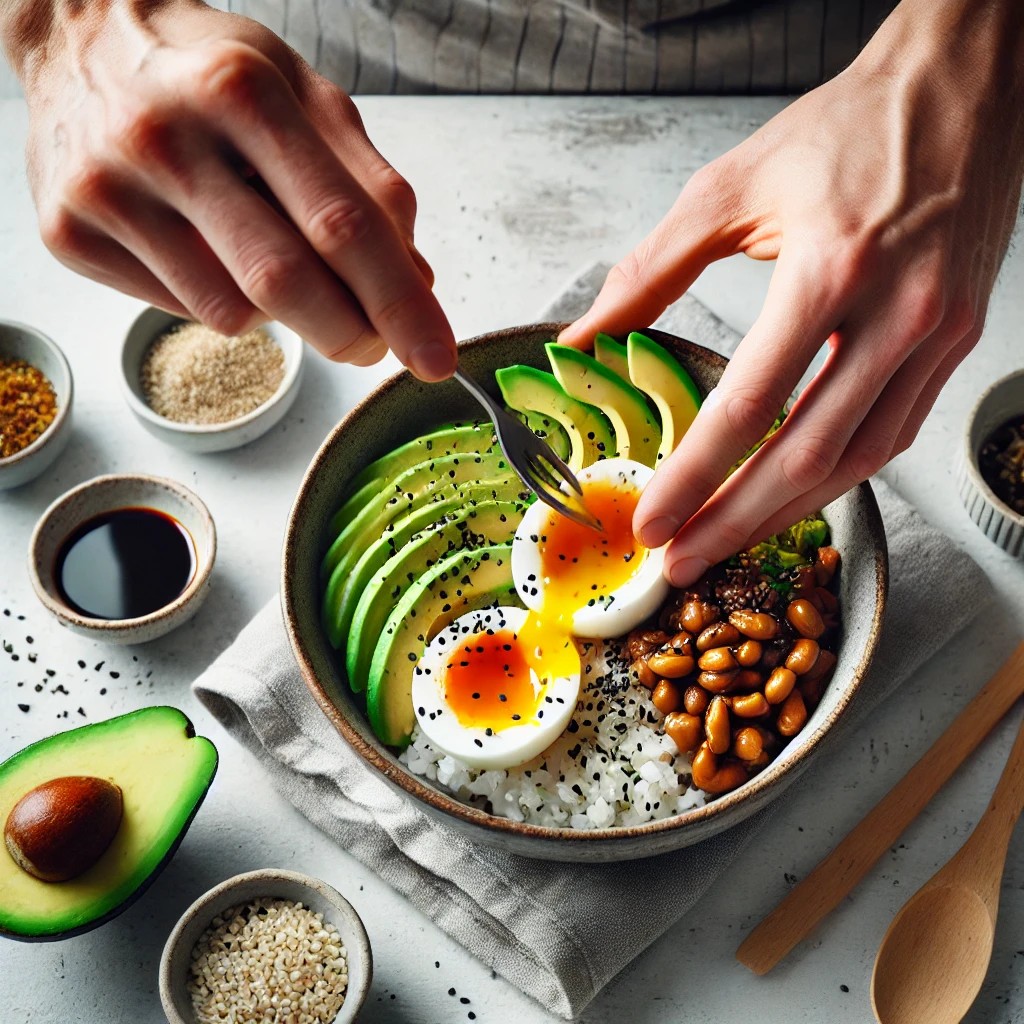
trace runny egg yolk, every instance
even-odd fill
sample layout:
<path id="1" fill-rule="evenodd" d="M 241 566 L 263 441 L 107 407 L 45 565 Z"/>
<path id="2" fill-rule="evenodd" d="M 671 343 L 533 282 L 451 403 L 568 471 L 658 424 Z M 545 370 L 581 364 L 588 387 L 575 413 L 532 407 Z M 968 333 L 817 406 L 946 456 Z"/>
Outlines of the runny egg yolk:
<path id="1" fill-rule="evenodd" d="M 478 633 L 465 639 L 451 655 L 447 663 L 444 684 L 445 700 L 463 726 L 498 729 L 533 717 L 537 709 L 539 694 L 534 684 L 528 661 L 515 633 L 510 629 Z"/>
<path id="2" fill-rule="evenodd" d="M 509 629 L 481 632 L 465 638 L 448 659 L 444 679 L 445 699 L 461 725 L 499 731 L 515 725 L 528 724 L 542 717 L 547 681 L 580 673 L 580 656 L 571 634 L 573 614 L 588 603 L 596 602 L 624 584 L 639 569 L 647 552 L 633 537 L 632 518 L 640 496 L 639 489 L 614 481 L 600 479 L 581 482 L 587 507 L 600 521 L 604 530 L 597 531 L 551 511 L 543 534 L 537 537 L 544 580 L 543 605 L 539 611 L 531 611 L 518 633 Z"/>

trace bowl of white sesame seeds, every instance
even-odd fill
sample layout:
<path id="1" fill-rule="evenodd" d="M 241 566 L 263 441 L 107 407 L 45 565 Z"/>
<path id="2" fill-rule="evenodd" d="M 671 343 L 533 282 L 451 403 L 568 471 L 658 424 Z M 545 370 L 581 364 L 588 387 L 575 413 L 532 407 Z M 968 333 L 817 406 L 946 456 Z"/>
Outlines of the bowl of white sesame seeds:
<path id="1" fill-rule="evenodd" d="M 226 336 L 202 324 L 185 320 L 155 307 L 148 307 L 138 316 L 127 333 L 121 352 L 122 393 L 137 420 L 152 434 L 163 441 L 192 452 L 215 452 L 243 446 L 267 432 L 283 418 L 298 396 L 304 360 L 304 342 L 295 332 L 276 322 L 267 323 L 236 336 Z"/>
<path id="2" fill-rule="evenodd" d="M 161 999 L 169 1024 L 212 1024 L 229 1020 L 238 1024 L 256 1024 L 272 1020 L 279 1024 L 346 1024 L 356 1019 L 368 993 L 372 977 L 372 955 L 365 929 L 357 912 L 339 892 L 321 880 L 297 872 L 275 869 L 264 869 L 233 876 L 207 892 L 186 910 L 167 940 L 161 958 L 159 984 Z"/>

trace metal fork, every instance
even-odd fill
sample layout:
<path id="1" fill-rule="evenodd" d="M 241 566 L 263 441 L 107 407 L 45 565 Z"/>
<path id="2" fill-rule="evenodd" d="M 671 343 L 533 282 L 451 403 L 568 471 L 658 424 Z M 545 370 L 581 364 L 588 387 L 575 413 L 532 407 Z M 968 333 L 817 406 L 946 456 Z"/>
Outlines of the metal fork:
<path id="1" fill-rule="evenodd" d="M 575 476 L 549 445 L 525 425 L 507 413 L 504 409 L 483 387 L 460 368 L 453 375 L 477 400 L 486 410 L 494 426 L 498 442 L 509 463 L 524 483 L 547 505 L 576 522 L 597 530 L 603 530 L 601 523 L 586 507 L 581 486 Z"/>

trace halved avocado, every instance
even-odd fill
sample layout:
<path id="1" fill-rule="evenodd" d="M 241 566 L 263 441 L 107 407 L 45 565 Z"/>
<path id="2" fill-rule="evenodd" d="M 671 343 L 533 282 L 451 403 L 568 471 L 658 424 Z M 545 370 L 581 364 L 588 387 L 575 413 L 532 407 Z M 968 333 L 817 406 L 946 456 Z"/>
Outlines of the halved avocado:
<path id="1" fill-rule="evenodd" d="M 386 562 L 363 588 L 351 620 L 351 633 L 346 649 L 346 668 L 351 687 L 358 692 L 364 687 L 377 643 L 388 619 L 404 592 L 437 563 L 457 551 L 469 551 L 487 546 L 510 543 L 527 507 L 525 503 L 491 500 L 468 506 L 415 536 Z"/>
<path id="2" fill-rule="evenodd" d="M 446 497 L 449 492 L 470 481 L 500 481 L 517 479 L 499 449 L 482 454 L 469 452 L 447 455 L 418 463 L 381 485 L 358 513 L 344 526 L 327 551 L 320 569 L 324 578 L 333 578 L 327 588 L 339 585 L 337 569 L 344 562 L 352 566 L 368 545 L 380 536 L 387 525 L 416 508 Z"/>
<path id="3" fill-rule="evenodd" d="M 594 349 L 594 356 L 599 362 L 624 380 L 629 380 L 627 348 L 625 344 L 604 333 L 599 333 L 595 336 Z"/>
<path id="4" fill-rule="evenodd" d="M 217 750 L 207 738 L 197 736 L 189 719 L 175 708 L 158 705 L 61 733 L 33 743 L 0 764 L 0 827 L 25 794 L 48 781 L 69 776 L 88 776 L 112 782 L 122 790 L 123 814 L 112 842 L 89 869 L 65 882 L 44 882 L 23 870 L 5 848 L 0 848 L 0 934 L 28 941 L 62 939 L 92 929 L 124 910 L 156 877 L 175 852 L 212 782 L 218 763 Z"/>
<path id="5" fill-rule="evenodd" d="M 662 432 L 652 413 L 642 392 L 588 354 L 566 345 L 551 342 L 545 346 L 555 376 L 567 394 L 580 401 L 598 407 L 606 414 L 614 427 L 616 454 L 651 467 L 655 465 L 662 438 Z"/>
<path id="6" fill-rule="evenodd" d="M 527 365 L 516 365 L 496 370 L 495 377 L 507 405 L 514 410 L 539 412 L 556 420 L 567 433 L 571 444 L 567 463 L 574 472 L 614 453 L 614 441 L 610 424 L 601 411 L 569 396 L 552 374 Z"/>
<path id="7" fill-rule="evenodd" d="M 415 723 L 411 694 L 413 672 L 428 643 L 439 630 L 465 612 L 496 604 L 519 604 L 511 573 L 511 544 L 503 544 L 466 552 L 457 552 L 432 567 L 407 590 L 388 619 L 374 652 L 367 685 L 367 711 L 372 730 L 384 744 L 401 747 L 407 745 Z"/>
<path id="8" fill-rule="evenodd" d="M 498 483 L 470 482 L 443 499 L 418 507 L 385 527 L 380 535 L 359 553 L 355 548 L 341 561 L 332 574 L 323 598 L 323 620 L 329 641 L 336 649 L 341 648 L 348 635 L 355 611 L 364 589 L 377 571 L 415 535 L 484 501 L 517 502 L 525 506 L 533 500 L 533 496 L 516 476 Z M 363 679 L 350 676 L 349 681 L 354 692 L 361 692 L 365 684 Z"/>
<path id="9" fill-rule="evenodd" d="M 696 416 L 701 404 L 700 393 L 691 377 L 672 355 L 651 339 L 637 331 L 627 337 L 627 350 L 630 378 L 634 386 L 649 396 L 657 407 L 661 418 L 662 440 L 656 457 L 659 462 L 670 454 L 679 443 Z"/>

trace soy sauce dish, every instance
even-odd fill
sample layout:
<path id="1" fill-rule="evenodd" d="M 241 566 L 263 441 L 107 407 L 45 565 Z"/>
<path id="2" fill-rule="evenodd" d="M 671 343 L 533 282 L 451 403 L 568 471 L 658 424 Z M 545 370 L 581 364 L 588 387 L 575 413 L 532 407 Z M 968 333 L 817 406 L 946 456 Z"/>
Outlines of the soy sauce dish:
<path id="1" fill-rule="evenodd" d="M 149 475 L 102 475 L 80 485 L 57 499 L 43 514 L 32 535 L 29 550 L 29 574 L 37 596 L 60 623 L 75 632 L 112 643 L 141 643 L 160 637 L 192 618 L 206 596 L 216 553 L 216 530 L 206 506 L 192 491 L 173 481 Z"/>

